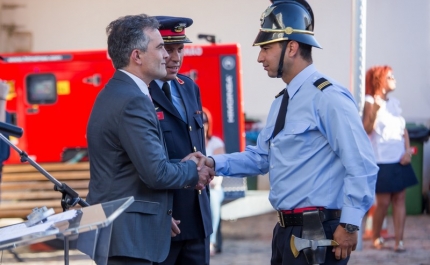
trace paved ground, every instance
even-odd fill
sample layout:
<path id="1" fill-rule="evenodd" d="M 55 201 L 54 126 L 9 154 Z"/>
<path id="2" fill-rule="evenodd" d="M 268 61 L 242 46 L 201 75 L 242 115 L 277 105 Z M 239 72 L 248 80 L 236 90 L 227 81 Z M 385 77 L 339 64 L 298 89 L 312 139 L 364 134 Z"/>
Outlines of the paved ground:
<path id="1" fill-rule="evenodd" d="M 222 221 L 224 240 L 223 251 L 211 259 L 211 265 L 267 265 L 270 261 L 270 249 L 272 229 L 276 220 L 275 212 L 265 214 L 253 217 L 241 218 L 234 222 L 230 221 Z M 382 250 L 375 250 L 370 247 L 370 241 L 363 241 L 363 250 L 354 252 L 349 263 L 351 265 L 371 265 L 375 264 L 394 265 L 430 265 L 430 215 L 419 215 L 415 216 L 408 216 L 406 221 L 405 244 L 407 251 L 403 253 L 396 253 L 392 251 L 394 242 L 391 240 L 387 240 L 388 249 Z M 23 247 L 16 250 L 25 261 L 25 264 L 44 265 L 57 265 L 64 264 L 63 257 L 63 251 L 45 252 L 31 252 L 28 247 Z M 82 259 L 84 258 L 75 251 L 70 251 L 70 264 L 74 265 L 89 264 L 93 264 L 91 261 Z M 15 261 L 12 256 L 7 251 L 3 251 L 0 264 L 10 264 L 15 265 L 22 264 Z M 390 217 L 387 219 L 389 234 L 392 234 L 392 221 Z"/>

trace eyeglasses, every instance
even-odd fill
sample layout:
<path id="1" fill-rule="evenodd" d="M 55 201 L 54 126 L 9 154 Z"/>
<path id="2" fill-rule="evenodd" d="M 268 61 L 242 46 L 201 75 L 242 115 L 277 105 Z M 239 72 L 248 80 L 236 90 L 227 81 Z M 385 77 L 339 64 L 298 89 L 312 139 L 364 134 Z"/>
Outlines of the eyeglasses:
<path id="1" fill-rule="evenodd" d="M 390 75 L 386 77 L 388 78 L 386 79 L 390 80 L 394 80 L 395 79 L 394 75 Z"/>

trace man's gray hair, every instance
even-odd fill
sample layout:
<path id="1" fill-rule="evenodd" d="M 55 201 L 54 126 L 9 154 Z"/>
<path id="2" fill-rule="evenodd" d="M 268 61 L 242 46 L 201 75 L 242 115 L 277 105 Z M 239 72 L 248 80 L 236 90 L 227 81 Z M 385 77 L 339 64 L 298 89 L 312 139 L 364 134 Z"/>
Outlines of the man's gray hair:
<path id="1" fill-rule="evenodd" d="M 107 26 L 106 31 L 108 38 L 107 42 L 108 48 L 108 53 L 114 65 L 115 69 L 121 69 L 129 65 L 129 59 L 131 54 L 134 49 L 138 49 L 144 52 L 147 51 L 148 45 L 150 38 L 145 34 L 145 30 L 150 29 L 154 30 L 159 28 L 159 22 L 153 17 L 148 16 L 144 13 L 139 15 L 131 15 L 122 17 L 112 22 Z"/>

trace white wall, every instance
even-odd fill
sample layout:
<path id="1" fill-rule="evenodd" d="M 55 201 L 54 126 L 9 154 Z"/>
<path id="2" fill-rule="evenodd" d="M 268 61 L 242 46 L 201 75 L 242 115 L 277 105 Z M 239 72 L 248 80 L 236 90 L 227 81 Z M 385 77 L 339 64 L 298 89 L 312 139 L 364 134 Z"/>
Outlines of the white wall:
<path id="1" fill-rule="evenodd" d="M 244 108 L 248 116 L 265 119 L 272 99 L 285 86 L 280 79 L 270 79 L 256 60 L 259 51 L 259 47 L 252 47 L 252 43 L 258 31 L 260 15 L 269 4 L 269 0 L 161 0 L 155 1 L 141 0 L 0 0 L 0 3 L 17 3 L 25 5 L 4 15 L 1 21 L 7 19 L 23 26 L 19 29 L 33 33 L 33 51 L 41 51 L 106 48 L 105 28 L 111 20 L 129 14 L 146 13 L 152 15 L 163 15 L 186 16 L 193 18 L 194 24 L 187 30 L 187 34 L 196 44 L 204 41 L 196 39 L 198 33 L 215 34 L 222 43 L 237 42 L 241 44 L 242 51 Z M 429 21 L 430 1 L 414 0 L 368 0 L 367 43 L 367 67 L 377 64 L 388 64 L 392 66 L 397 80 L 398 90 L 393 94 L 401 100 L 405 118 L 409 120 L 422 120 L 430 123 L 430 97 L 428 91 L 430 87 L 430 26 Z M 315 36 L 322 46 L 322 50 L 314 49 L 314 62 L 320 71 L 333 77 L 345 85 L 349 86 L 351 27 L 351 1 L 333 0 L 309 0 L 315 15 Z"/>
<path id="2" fill-rule="evenodd" d="M 393 0 L 387 1 L 370 1 L 372 2 L 368 9 L 368 28 L 367 65 L 382 64 L 387 64 L 393 67 L 393 71 L 397 81 L 397 90 L 392 94 L 400 99 L 403 109 L 403 116 L 408 120 L 420 120 L 430 123 L 430 20 L 428 15 L 430 11 L 430 1 L 425 1 L 415 0 L 411 1 Z"/>

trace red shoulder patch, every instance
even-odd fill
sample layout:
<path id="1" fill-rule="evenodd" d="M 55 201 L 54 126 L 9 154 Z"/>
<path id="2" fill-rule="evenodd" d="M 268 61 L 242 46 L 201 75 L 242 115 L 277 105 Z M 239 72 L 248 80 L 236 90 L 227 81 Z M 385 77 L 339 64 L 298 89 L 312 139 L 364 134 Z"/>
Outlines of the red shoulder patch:
<path id="1" fill-rule="evenodd" d="M 183 85 L 184 83 L 184 81 L 178 77 L 176 77 L 177 80 L 179 84 Z"/>

